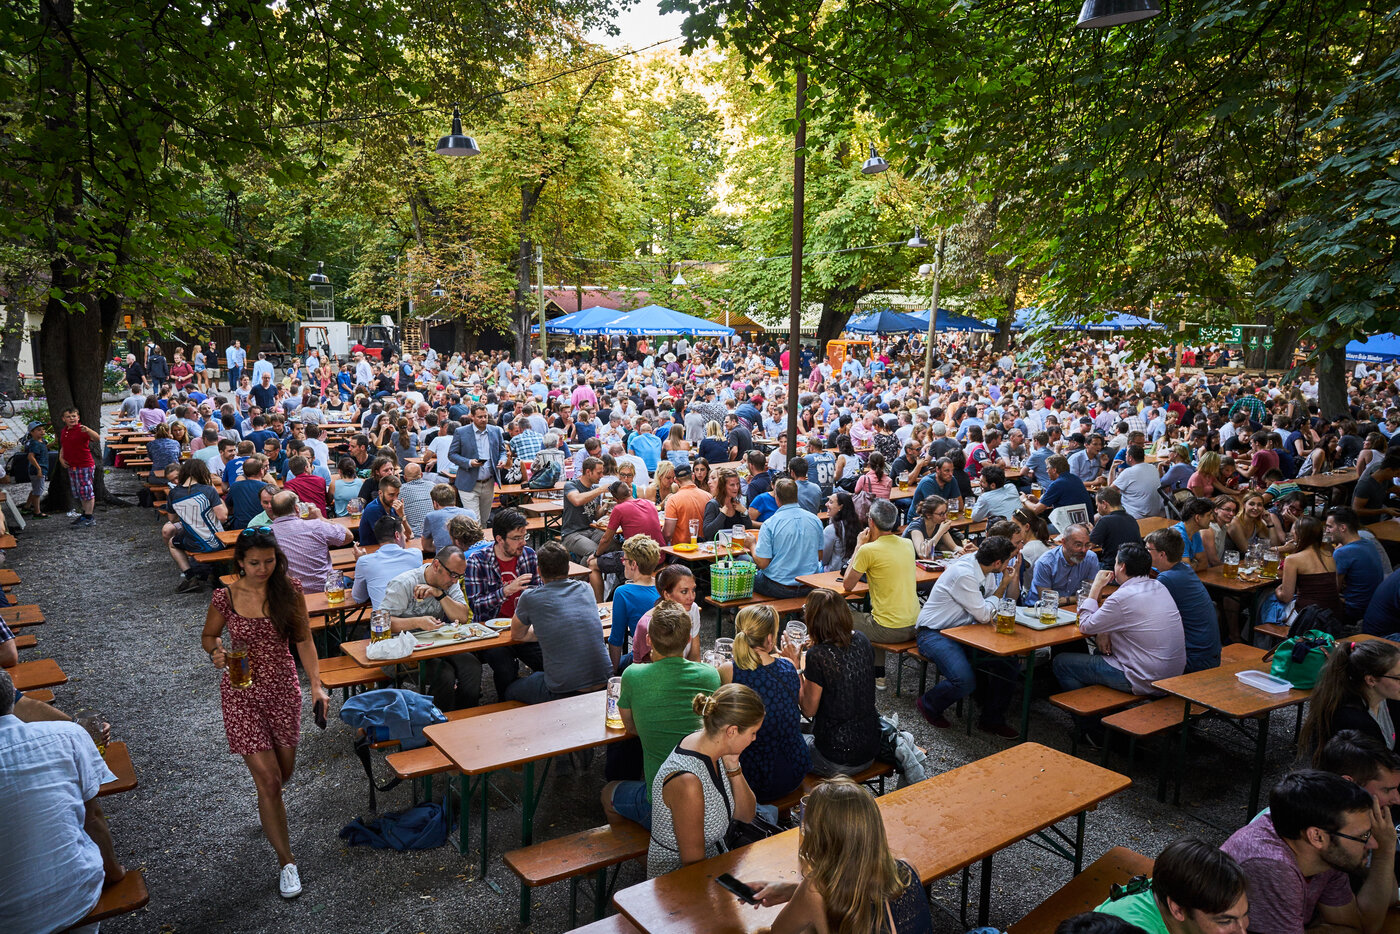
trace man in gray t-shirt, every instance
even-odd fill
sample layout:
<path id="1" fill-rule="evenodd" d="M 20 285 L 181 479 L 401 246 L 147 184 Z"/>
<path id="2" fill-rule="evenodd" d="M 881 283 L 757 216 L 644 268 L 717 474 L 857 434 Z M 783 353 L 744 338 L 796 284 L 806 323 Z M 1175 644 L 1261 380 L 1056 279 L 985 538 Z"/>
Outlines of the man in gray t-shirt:
<path id="1" fill-rule="evenodd" d="M 591 526 L 597 516 L 598 500 L 606 490 L 599 485 L 603 468 L 601 459 L 589 457 L 582 462 L 580 477 L 565 483 L 561 519 L 561 539 L 568 552 L 582 560 L 595 553 L 604 532 Z"/>
<path id="2" fill-rule="evenodd" d="M 612 667 L 602 636 L 602 628 L 591 588 L 586 582 L 568 579 L 569 554 L 561 544 L 551 541 L 537 551 L 538 567 L 542 583 L 520 595 L 510 629 L 512 640 L 518 642 L 538 642 L 543 658 L 543 669 L 513 682 L 506 691 L 505 699 L 532 704 L 602 689 L 612 674 Z"/>

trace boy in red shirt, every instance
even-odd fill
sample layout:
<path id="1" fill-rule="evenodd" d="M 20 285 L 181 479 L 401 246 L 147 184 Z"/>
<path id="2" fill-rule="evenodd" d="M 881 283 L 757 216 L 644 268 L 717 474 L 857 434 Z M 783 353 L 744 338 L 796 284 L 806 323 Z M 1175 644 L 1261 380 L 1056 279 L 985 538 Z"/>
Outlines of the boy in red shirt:
<path id="1" fill-rule="evenodd" d="M 96 431 L 80 424 L 79 410 L 70 407 L 62 412 L 63 427 L 60 431 L 60 463 L 68 471 L 72 494 L 81 504 L 82 513 L 72 524 L 87 527 L 96 525 L 93 513 L 95 502 L 94 484 L 95 464 L 89 442 L 100 441 L 100 435 Z"/>

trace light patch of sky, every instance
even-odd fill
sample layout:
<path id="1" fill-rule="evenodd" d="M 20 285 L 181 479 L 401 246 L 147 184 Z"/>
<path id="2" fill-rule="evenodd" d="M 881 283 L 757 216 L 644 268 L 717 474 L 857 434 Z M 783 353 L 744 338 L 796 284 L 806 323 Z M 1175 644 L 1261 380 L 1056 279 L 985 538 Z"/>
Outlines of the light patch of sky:
<path id="1" fill-rule="evenodd" d="M 625 46 L 637 49 L 665 39 L 680 36 L 684 15 L 679 13 L 661 14 L 657 0 L 640 0 L 618 15 L 615 21 L 620 33 L 616 36 L 609 36 L 601 30 L 596 30 L 587 36 L 590 40 L 610 49 L 619 49 Z"/>

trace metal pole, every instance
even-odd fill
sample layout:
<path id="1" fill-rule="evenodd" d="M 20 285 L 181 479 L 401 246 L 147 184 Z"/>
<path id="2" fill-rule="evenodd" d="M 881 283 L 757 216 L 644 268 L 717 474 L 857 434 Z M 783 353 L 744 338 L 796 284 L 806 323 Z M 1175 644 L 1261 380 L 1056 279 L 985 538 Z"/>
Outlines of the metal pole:
<path id="1" fill-rule="evenodd" d="M 543 258 L 542 247 L 537 245 L 535 249 L 535 259 L 538 299 L 538 313 L 540 337 L 540 352 L 543 360 L 548 360 L 547 345 L 545 301 L 543 275 Z"/>
<path id="2" fill-rule="evenodd" d="M 792 234 L 788 353 L 789 357 L 787 430 L 787 456 L 789 460 L 796 457 L 798 429 L 798 396 L 800 381 L 800 356 L 803 252 L 804 238 L 806 124 L 804 114 L 807 77 L 805 71 L 799 71 L 796 77 L 796 128 L 794 158 Z"/>
<path id="3" fill-rule="evenodd" d="M 1178 337 L 1175 352 L 1175 377 L 1178 381 L 1181 379 L 1184 354 L 1184 339 L 1183 335 L 1187 326 L 1184 319 L 1179 321 L 1178 330 Z"/>
<path id="4" fill-rule="evenodd" d="M 935 343 L 936 323 L 940 285 L 941 267 L 944 257 L 946 229 L 940 229 L 933 268 L 930 307 L 922 390 L 924 401 L 928 400 L 930 393 L 933 348 Z"/>

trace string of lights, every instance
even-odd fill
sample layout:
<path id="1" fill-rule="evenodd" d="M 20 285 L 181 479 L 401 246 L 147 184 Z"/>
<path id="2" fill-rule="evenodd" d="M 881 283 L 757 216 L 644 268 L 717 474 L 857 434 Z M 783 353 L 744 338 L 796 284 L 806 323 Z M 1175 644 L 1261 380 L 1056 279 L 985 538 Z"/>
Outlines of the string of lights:
<path id="1" fill-rule="evenodd" d="M 714 259 L 684 259 L 680 258 L 664 260 L 616 259 L 586 257 L 563 253 L 560 257 L 582 262 L 617 265 L 636 265 L 657 267 L 670 266 L 682 266 L 695 267 L 709 265 L 759 264 L 777 261 L 791 261 L 791 253 L 768 256 L 741 257 Z M 905 241 L 892 241 L 883 243 L 821 251 L 803 251 L 804 258 L 859 252 L 908 245 Z"/>

